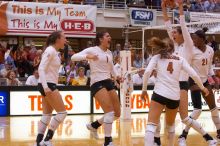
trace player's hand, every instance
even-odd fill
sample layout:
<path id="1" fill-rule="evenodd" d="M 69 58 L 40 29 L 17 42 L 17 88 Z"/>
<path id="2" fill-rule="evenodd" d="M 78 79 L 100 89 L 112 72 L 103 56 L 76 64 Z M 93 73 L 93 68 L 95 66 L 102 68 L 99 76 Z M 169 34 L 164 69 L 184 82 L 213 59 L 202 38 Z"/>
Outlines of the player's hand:
<path id="1" fill-rule="evenodd" d="M 206 88 L 205 88 L 201 91 L 205 94 L 206 98 L 209 94 L 209 90 Z"/>
<path id="2" fill-rule="evenodd" d="M 183 5 L 183 0 L 176 0 L 176 2 L 177 2 L 179 6 Z"/>
<path id="3" fill-rule="evenodd" d="M 145 102 L 146 102 L 146 98 L 148 98 L 148 94 L 147 91 L 142 91 L 141 98 L 142 101 Z"/>
<path id="4" fill-rule="evenodd" d="M 50 88 L 45 88 L 44 91 L 46 95 L 47 96 L 51 94 L 52 92 Z"/>
<path id="5" fill-rule="evenodd" d="M 94 61 L 98 60 L 98 55 L 88 54 L 86 57 L 86 59 L 90 59 Z"/>
<path id="6" fill-rule="evenodd" d="M 166 0 L 162 0 L 161 5 L 162 8 L 166 8 Z"/>

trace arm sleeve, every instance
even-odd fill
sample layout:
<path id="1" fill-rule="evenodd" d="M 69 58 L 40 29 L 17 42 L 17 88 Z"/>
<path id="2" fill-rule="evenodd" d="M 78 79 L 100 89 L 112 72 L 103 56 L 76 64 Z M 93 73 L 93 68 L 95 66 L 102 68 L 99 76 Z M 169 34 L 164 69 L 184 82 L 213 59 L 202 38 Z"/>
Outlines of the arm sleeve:
<path id="1" fill-rule="evenodd" d="M 89 53 L 90 48 L 86 48 L 88 49 L 85 49 L 82 51 L 73 55 L 72 54 L 71 60 L 73 61 L 77 61 L 86 60 L 86 57 Z"/>
<path id="2" fill-rule="evenodd" d="M 149 63 L 146 69 L 145 68 L 145 72 L 143 76 L 143 82 L 142 91 L 143 91 L 147 90 L 147 86 L 148 80 L 149 79 L 152 72 L 155 68 L 157 64 L 157 62 L 160 56 L 157 55 L 157 56 L 152 57 L 152 58 Z"/>
<path id="3" fill-rule="evenodd" d="M 199 87 L 202 91 L 205 87 L 204 87 L 202 82 L 200 78 L 194 70 L 188 63 L 185 59 L 182 58 L 183 60 L 182 66 L 184 71 L 186 71 L 189 75 L 195 82 Z"/>
<path id="4" fill-rule="evenodd" d="M 54 53 L 50 50 L 48 50 L 46 49 L 42 56 L 42 58 L 38 69 L 39 75 L 40 80 L 44 89 L 47 88 L 48 88 L 47 82 L 46 79 L 46 72 L 45 72 L 48 67 L 49 63 L 53 57 Z"/>
<path id="5" fill-rule="evenodd" d="M 184 49 L 188 49 L 186 50 L 191 51 L 193 49 L 194 45 L 191 37 L 185 22 L 185 16 L 184 15 L 180 15 L 180 24 L 182 31 L 183 36 L 185 45 L 186 48 Z"/>
<path id="6" fill-rule="evenodd" d="M 165 26 L 169 37 L 173 42 L 172 31 L 171 21 L 169 20 L 165 22 Z"/>

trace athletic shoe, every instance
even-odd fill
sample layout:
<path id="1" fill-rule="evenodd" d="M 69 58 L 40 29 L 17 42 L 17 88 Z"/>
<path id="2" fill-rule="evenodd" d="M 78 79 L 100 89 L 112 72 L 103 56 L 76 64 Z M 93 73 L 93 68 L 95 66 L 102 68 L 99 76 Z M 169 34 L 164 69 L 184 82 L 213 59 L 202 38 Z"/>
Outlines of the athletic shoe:
<path id="1" fill-rule="evenodd" d="M 154 143 L 154 146 L 163 146 L 161 145 L 156 144 L 158 143 Z"/>
<path id="2" fill-rule="evenodd" d="M 179 146 L 186 146 L 186 139 L 183 137 L 179 138 L 178 137 L 178 142 Z"/>
<path id="3" fill-rule="evenodd" d="M 217 141 L 215 140 L 209 140 L 208 142 L 208 146 L 217 146 Z"/>
<path id="4" fill-rule="evenodd" d="M 92 135 L 95 139 L 99 139 L 98 132 L 97 134 L 97 129 L 93 128 L 91 124 L 92 123 L 87 123 L 89 124 L 86 124 L 87 129 L 90 130 L 90 131 Z"/>
<path id="5" fill-rule="evenodd" d="M 40 146 L 53 146 L 52 142 L 51 141 L 51 140 L 47 141 L 42 141 L 40 142 Z"/>
<path id="6" fill-rule="evenodd" d="M 111 142 L 106 146 L 114 146 L 113 142 Z M 104 143 L 103 146 L 105 146 Z"/>

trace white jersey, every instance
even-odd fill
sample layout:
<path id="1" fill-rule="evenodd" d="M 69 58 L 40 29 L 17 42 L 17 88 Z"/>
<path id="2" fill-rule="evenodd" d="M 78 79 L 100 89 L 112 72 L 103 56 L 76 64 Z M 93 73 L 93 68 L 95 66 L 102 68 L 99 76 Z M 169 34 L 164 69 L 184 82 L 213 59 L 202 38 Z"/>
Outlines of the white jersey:
<path id="1" fill-rule="evenodd" d="M 190 65 L 191 63 L 192 55 L 191 53 L 194 47 L 194 45 L 189 32 L 187 26 L 186 28 L 185 19 L 184 15 L 180 15 L 180 24 L 182 32 L 183 37 L 184 39 L 184 43 L 180 45 L 176 44 L 172 37 L 172 31 L 171 22 L 169 21 L 165 22 L 165 23 L 169 37 L 173 40 L 175 49 L 174 51 L 174 55 L 177 55 L 183 57 Z M 180 76 L 179 81 L 188 81 L 189 77 L 189 76 L 185 71 L 181 71 L 181 72 Z"/>
<path id="2" fill-rule="evenodd" d="M 39 75 L 39 82 L 42 83 L 44 89 L 47 88 L 48 88 L 47 82 L 57 84 L 58 82 L 58 78 L 59 74 L 58 73 L 61 63 L 60 55 L 58 51 L 52 46 L 48 46 L 42 55 L 42 58 L 38 69 Z"/>
<path id="3" fill-rule="evenodd" d="M 98 60 L 94 61 L 95 60 L 89 60 L 90 67 L 91 73 L 90 72 L 91 81 L 90 83 L 91 85 L 99 81 L 105 80 L 106 79 L 110 79 L 111 77 L 111 75 L 116 76 L 116 74 L 114 70 L 113 60 L 112 53 L 110 50 L 103 51 L 100 47 L 96 46 L 95 47 L 91 47 L 87 48 L 80 52 L 75 54 L 71 57 L 71 60 L 74 61 L 86 60 L 86 56 L 89 54 L 98 55 Z"/>
<path id="4" fill-rule="evenodd" d="M 143 90 L 147 90 L 147 83 L 150 76 L 153 70 L 156 69 L 157 75 L 157 76 L 154 88 L 154 92 L 169 99 L 174 100 L 178 100 L 180 99 L 180 95 L 179 78 L 182 70 L 183 70 L 189 74 L 195 81 L 199 86 L 202 90 L 204 87 L 199 77 L 189 64 L 187 62 L 184 58 L 176 56 L 169 56 L 171 57 L 166 59 L 162 59 L 161 60 L 160 55 L 157 55 L 153 56 L 150 62 L 145 71 L 144 75 L 143 86 Z"/>
<path id="5" fill-rule="evenodd" d="M 192 64 L 193 69 L 195 70 L 201 79 L 203 83 L 207 81 L 208 77 L 208 75 L 214 75 L 214 72 L 212 68 L 212 63 L 214 52 L 212 48 L 210 46 L 206 45 L 206 49 L 205 52 L 203 52 L 197 48 L 193 49 L 193 53 Z"/>

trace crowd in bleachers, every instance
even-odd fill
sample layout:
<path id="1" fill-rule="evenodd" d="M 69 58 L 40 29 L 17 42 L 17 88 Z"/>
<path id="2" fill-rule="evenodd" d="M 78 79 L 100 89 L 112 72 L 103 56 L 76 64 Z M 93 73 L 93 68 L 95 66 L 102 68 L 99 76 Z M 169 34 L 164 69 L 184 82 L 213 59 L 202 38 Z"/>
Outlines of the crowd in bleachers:
<path id="1" fill-rule="evenodd" d="M 32 2 L 49 2 L 69 4 L 74 4 L 91 5 L 95 5 L 99 8 L 103 8 L 120 9 L 131 7 L 139 7 L 143 8 L 156 9 L 160 10 L 161 8 L 161 1 L 163 0 L 105 0 L 107 1 L 101 0 L 15 0 L 13 1 Z M 184 9 L 189 11 L 200 12 L 220 12 L 220 0 L 184 0 Z"/>
<path id="2" fill-rule="evenodd" d="M 8 43 L 4 41 L 0 41 L 0 80 L 0 86 L 5 85 L 13 86 L 28 85 L 37 85 L 37 81 L 39 77 L 38 71 L 38 67 L 40 63 L 41 59 L 41 56 L 43 52 L 43 48 L 39 49 L 35 49 L 37 48 L 33 44 L 26 46 L 8 45 Z M 67 53 L 65 55 L 64 50 L 60 50 L 62 65 L 60 68 L 59 73 L 59 83 L 65 85 L 88 85 L 89 83 L 89 65 L 87 61 L 76 62 L 72 62 L 71 63 L 70 58 L 74 53 L 73 49 L 69 46 L 66 46 Z"/>

